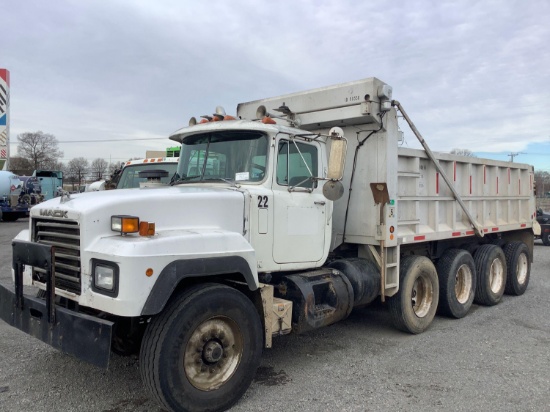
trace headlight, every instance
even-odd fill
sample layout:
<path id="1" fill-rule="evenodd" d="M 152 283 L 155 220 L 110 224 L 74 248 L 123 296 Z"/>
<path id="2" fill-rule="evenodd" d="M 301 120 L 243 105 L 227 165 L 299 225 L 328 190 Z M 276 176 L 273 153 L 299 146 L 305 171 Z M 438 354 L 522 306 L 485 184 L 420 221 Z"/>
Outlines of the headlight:
<path id="1" fill-rule="evenodd" d="M 93 290 L 100 293 L 116 297 L 118 293 L 118 279 L 119 269 L 117 264 L 111 262 L 92 259 Z"/>
<path id="2" fill-rule="evenodd" d="M 111 217 L 111 230 L 123 234 L 131 233 L 135 233 L 139 231 L 139 218 L 134 216 L 116 215 Z"/>

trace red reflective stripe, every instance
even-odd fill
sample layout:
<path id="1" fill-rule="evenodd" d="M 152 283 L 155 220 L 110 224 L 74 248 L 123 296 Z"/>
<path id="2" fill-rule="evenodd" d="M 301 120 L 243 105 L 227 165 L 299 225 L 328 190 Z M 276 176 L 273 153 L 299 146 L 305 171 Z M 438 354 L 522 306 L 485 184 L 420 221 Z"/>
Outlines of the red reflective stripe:
<path id="1" fill-rule="evenodd" d="M 497 227 L 493 227 L 491 230 L 494 232 L 498 231 L 500 229 Z"/>
<path id="2" fill-rule="evenodd" d="M 527 226 L 528 225 L 524 224 L 526 223 L 522 224 L 519 226 L 523 228 Z"/>
<path id="3" fill-rule="evenodd" d="M 488 229 L 486 228 L 484 228 L 483 231 L 483 232 L 487 233 L 485 232 L 488 232 Z"/>
<path id="4" fill-rule="evenodd" d="M 474 235 L 474 231 L 466 231 L 466 235 Z"/>
<path id="5" fill-rule="evenodd" d="M 439 194 L 439 173 L 436 173 L 436 194 Z"/>
<path id="6" fill-rule="evenodd" d="M 414 238 L 414 242 L 415 241 L 425 240 L 425 236 L 415 236 Z"/>
<path id="7" fill-rule="evenodd" d="M 461 232 L 452 232 L 452 236 L 454 237 L 455 236 L 460 236 L 461 234 Z"/>
<path id="8" fill-rule="evenodd" d="M 497 175 L 496 182 L 496 192 L 498 195 L 499 191 L 499 178 Z"/>
<path id="9" fill-rule="evenodd" d="M 470 182 L 469 193 L 472 194 L 472 177 L 470 174 Z"/>

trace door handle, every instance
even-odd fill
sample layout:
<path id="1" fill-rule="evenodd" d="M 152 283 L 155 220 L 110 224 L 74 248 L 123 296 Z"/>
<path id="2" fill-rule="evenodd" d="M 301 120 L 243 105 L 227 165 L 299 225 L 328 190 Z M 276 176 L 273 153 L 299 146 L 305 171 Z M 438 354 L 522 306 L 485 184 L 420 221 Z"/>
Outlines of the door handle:
<path id="1" fill-rule="evenodd" d="M 327 203 L 324 201 L 315 201 L 314 204 L 317 205 L 324 205 Z"/>

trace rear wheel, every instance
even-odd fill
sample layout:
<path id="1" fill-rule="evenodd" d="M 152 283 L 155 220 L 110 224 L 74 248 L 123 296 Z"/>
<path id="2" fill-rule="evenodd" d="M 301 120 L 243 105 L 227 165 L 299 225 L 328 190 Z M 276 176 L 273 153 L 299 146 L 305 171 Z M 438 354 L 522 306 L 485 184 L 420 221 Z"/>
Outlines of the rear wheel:
<path id="1" fill-rule="evenodd" d="M 439 301 L 438 310 L 440 313 L 450 317 L 459 318 L 466 316 L 473 302 L 476 283 L 476 272 L 473 258 L 470 253 L 465 250 L 456 249 L 452 249 L 445 252 L 438 262 L 436 267 L 439 279 Z"/>
<path id="2" fill-rule="evenodd" d="M 439 295 L 439 285 L 436 270 L 433 264 L 428 258 L 421 256 L 407 256 L 401 260 L 400 277 L 400 285 L 398 293 L 388 299 L 388 304 L 391 316 L 395 327 L 403 331 L 415 334 L 421 333 L 429 327 L 435 315 L 438 303 Z"/>
<path id="3" fill-rule="evenodd" d="M 19 217 L 18 213 L 3 213 L 3 214 L 2 218 L 4 222 L 12 222 L 17 221 Z"/>
<path id="4" fill-rule="evenodd" d="M 549 232 L 545 232 L 541 234 L 541 237 L 544 245 L 546 246 L 550 246 L 550 230 Z"/>
<path id="5" fill-rule="evenodd" d="M 496 245 L 486 244 L 480 246 L 476 251 L 474 258 L 476 269 L 477 278 L 475 295 L 474 300 L 476 303 L 488 306 L 496 305 L 502 298 L 505 288 L 507 272 L 506 258 L 502 249 Z"/>
<path id="6" fill-rule="evenodd" d="M 260 361 L 263 339 L 263 332 L 259 316 L 253 304 L 244 294 L 227 286 L 216 284 L 207 284 L 192 288 L 175 298 L 162 313 L 153 319 L 146 329 L 140 353 L 140 370 L 145 385 L 156 399 L 166 408 L 173 411 L 219 411 L 226 410 L 239 400 L 250 385 Z"/>
<path id="7" fill-rule="evenodd" d="M 506 294 L 519 296 L 524 293 L 528 285 L 530 277 L 531 262 L 529 249 L 525 243 L 521 242 L 510 242 L 504 249 L 504 253 L 506 258 L 507 268 L 507 277 L 505 291 Z"/>

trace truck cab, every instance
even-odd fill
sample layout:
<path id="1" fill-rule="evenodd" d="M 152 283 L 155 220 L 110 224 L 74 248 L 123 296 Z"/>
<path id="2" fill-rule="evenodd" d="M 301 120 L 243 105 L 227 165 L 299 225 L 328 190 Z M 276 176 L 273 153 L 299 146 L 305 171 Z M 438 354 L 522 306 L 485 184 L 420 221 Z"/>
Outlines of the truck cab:
<path id="1" fill-rule="evenodd" d="M 325 141 L 301 137 L 302 131 L 284 126 L 268 125 L 257 122 L 238 120 L 198 125 L 175 132 L 170 138 L 181 143 L 180 161 L 173 184 L 180 186 L 190 186 L 203 185 L 224 187 L 229 190 L 242 192 L 245 198 L 244 223 L 243 233 L 256 252 L 257 271 L 268 272 L 321 266 L 326 259 L 330 242 L 331 220 L 331 202 L 324 197 L 319 179 L 326 177 L 327 165 Z"/>

